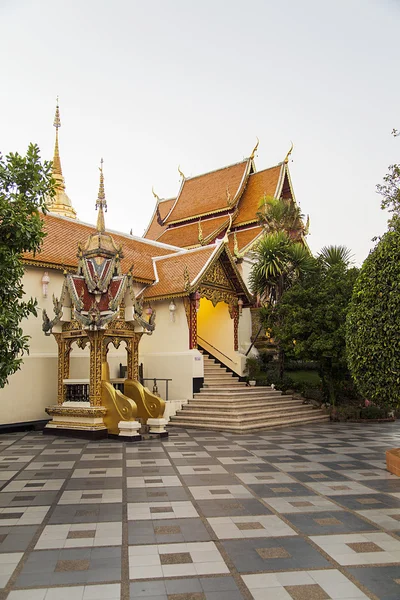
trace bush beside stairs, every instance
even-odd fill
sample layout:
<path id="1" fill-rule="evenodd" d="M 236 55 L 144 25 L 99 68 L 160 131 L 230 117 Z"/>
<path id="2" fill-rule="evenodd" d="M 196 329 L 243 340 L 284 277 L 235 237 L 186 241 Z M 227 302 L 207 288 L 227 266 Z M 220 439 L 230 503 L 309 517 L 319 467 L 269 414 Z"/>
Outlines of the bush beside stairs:
<path id="1" fill-rule="evenodd" d="M 295 398 L 289 395 L 284 395 L 279 391 L 268 386 L 258 387 L 249 387 L 212 358 L 204 355 L 204 385 L 200 392 L 194 394 L 194 398 L 171 418 L 169 425 L 241 433 L 248 433 L 258 430 L 304 424 L 321 422 L 329 420 L 329 415 L 322 410 L 303 403 L 302 399 Z"/>

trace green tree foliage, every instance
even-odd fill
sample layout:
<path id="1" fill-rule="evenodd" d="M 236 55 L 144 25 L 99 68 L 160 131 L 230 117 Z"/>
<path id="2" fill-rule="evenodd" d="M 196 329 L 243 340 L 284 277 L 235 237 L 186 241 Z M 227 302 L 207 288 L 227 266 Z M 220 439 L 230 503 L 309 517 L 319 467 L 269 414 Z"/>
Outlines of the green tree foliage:
<path id="1" fill-rule="evenodd" d="M 388 172 L 383 179 L 383 183 L 376 186 L 377 191 L 381 196 L 381 208 L 386 209 L 393 215 L 389 222 L 389 228 L 393 228 L 400 223 L 400 164 L 393 164 L 388 167 Z M 400 134 L 399 130 L 393 129 L 391 134 L 397 138 Z"/>
<path id="2" fill-rule="evenodd" d="M 265 235 L 254 249 L 254 263 L 249 278 L 249 284 L 252 292 L 258 294 L 263 301 L 279 301 L 283 291 L 292 285 L 295 280 L 313 268 L 314 260 L 309 251 L 302 243 L 293 241 L 283 230 Z"/>
<path id="3" fill-rule="evenodd" d="M 331 246 L 324 246 L 318 255 L 321 261 L 324 268 L 329 268 L 335 265 L 339 265 L 341 264 L 347 267 L 351 264 L 352 258 L 351 251 L 346 247 L 341 245 L 337 246 L 332 244 Z"/>
<path id="4" fill-rule="evenodd" d="M 347 329 L 346 334 L 349 368 L 360 391 L 369 400 L 390 405 L 398 405 L 400 398 L 400 227 L 398 223 L 383 236 L 363 264 L 355 286 L 347 318 Z"/>
<path id="5" fill-rule="evenodd" d="M 32 314 L 36 316 L 36 299 L 24 300 L 22 281 L 24 270 L 22 263 L 22 253 L 27 251 L 34 252 L 39 251 L 43 235 L 40 211 L 45 209 L 49 196 L 54 195 L 51 173 L 51 162 L 41 163 L 38 146 L 30 144 L 25 158 L 17 153 L 11 153 L 4 158 L 0 154 L 0 389 L 6 385 L 9 376 L 20 368 L 23 354 L 29 351 L 28 336 L 24 336 L 21 326 L 21 320 Z"/>
<path id="6" fill-rule="evenodd" d="M 295 281 L 314 268 L 315 260 L 302 242 L 295 242 L 285 231 L 277 231 L 265 234 L 255 248 L 254 253 L 255 260 L 249 278 L 249 283 L 251 291 L 259 296 L 262 303 L 272 306 L 279 302 L 284 291 L 290 287 Z M 279 350 L 279 372 L 282 379 L 284 371 L 284 351 L 280 345 Z"/>
<path id="7" fill-rule="evenodd" d="M 345 263 L 341 262 L 327 268 L 322 259 L 318 259 L 316 268 L 283 293 L 280 303 L 265 311 L 266 324 L 271 327 L 272 335 L 279 343 L 287 357 L 297 360 L 314 361 L 318 363 L 321 376 L 326 393 L 334 406 L 339 385 L 348 375 L 345 346 L 345 321 L 354 283 L 358 273 L 357 269 L 348 269 Z"/>
<path id="8" fill-rule="evenodd" d="M 299 207 L 291 200 L 280 199 L 270 196 L 264 196 L 261 200 L 259 204 L 257 215 L 260 224 L 264 226 L 268 232 L 290 232 L 299 234 L 304 231 L 303 218 Z"/>

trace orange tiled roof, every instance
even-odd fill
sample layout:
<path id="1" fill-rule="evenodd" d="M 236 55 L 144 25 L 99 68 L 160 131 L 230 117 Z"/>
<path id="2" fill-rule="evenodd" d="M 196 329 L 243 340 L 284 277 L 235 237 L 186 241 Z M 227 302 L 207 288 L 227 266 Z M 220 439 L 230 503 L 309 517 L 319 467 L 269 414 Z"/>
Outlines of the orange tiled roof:
<path id="1" fill-rule="evenodd" d="M 157 241 L 176 246 L 182 247 L 182 248 L 200 245 L 199 238 L 199 229 L 198 220 L 184 225 L 180 225 L 170 228 L 163 232 Z M 229 218 L 227 215 L 201 220 L 201 227 L 204 241 L 215 232 L 216 236 L 223 228 L 229 224 Z M 214 241 L 212 238 L 210 241 Z"/>
<path id="2" fill-rule="evenodd" d="M 188 251 L 158 259 L 155 262 L 158 277 L 158 281 L 153 285 L 145 289 L 143 296 L 146 299 L 161 297 L 170 297 L 182 294 L 185 290 L 185 280 L 184 275 L 186 266 L 192 283 L 217 249 L 216 245 L 211 245 Z"/>
<path id="3" fill-rule="evenodd" d="M 25 253 L 23 256 L 25 260 L 57 266 L 77 267 L 77 258 L 78 242 L 85 243 L 89 235 L 95 232 L 95 227 L 84 224 L 77 221 L 48 214 L 42 217 L 44 221 L 44 229 L 46 233 L 40 253 L 35 256 L 31 253 Z M 177 252 L 175 248 L 164 248 L 150 242 L 146 242 L 112 233 L 113 238 L 117 246 L 122 245 L 124 257 L 121 262 L 123 272 L 127 273 L 133 263 L 133 277 L 142 280 L 154 281 L 155 277 L 152 258 Z"/>
<path id="4" fill-rule="evenodd" d="M 268 169 L 254 173 L 249 176 L 245 190 L 239 202 L 239 212 L 232 226 L 258 221 L 256 215 L 260 201 L 264 195 L 273 196 L 276 194 L 281 172 L 282 165 L 278 165 Z"/>
<path id="5" fill-rule="evenodd" d="M 158 202 L 151 221 L 143 237 L 147 239 L 157 240 L 159 236 L 163 233 L 167 226 L 159 224 L 158 220 L 157 207 L 161 219 L 164 220 L 170 210 L 175 202 L 175 198 L 172 199 L 164 200 Z"/>
<path id="6" fill-rule="evenodd" d="M 167 219 L 167 224 L 194 218 L 198 216 L 206 215 L 225 210 L 228 208 L 227 199 L 227 189 L 232 202 L 233 201 L 245 183 L 245 177 L 250 163 L 248 159 L 244 161 L 209 173 L 186 179 L 185 179 L 175 205 Z"/>
<path id="7" fill-rule="evenodd" d="M 239 252 L 241 252 L 254 241 L 262 232 L 264 228 L 258 226 L 249 228 L 230 233 L 228 237 L 229 243 L 229 249 L 233 255 L 234 249 L 234 233 L 236 233 L 236 236 Z"/>

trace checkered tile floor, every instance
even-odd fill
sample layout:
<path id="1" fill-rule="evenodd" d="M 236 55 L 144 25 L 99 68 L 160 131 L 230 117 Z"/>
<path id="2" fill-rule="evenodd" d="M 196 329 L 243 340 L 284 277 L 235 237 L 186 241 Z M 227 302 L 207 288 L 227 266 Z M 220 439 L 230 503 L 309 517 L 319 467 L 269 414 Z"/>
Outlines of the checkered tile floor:
<path id="1" fill-rule="evenodd" d="M 400 447 L 400 423 L 365 426 L 327 423 L 242 436 L 172 428 L 169 438 L 126 445 L 113 441 L 93 442 L 44 436 L 38 433 L 0 435 L 0 600 L 362 600 L 400 600 L 400 479 L 385 470 L 384 449 Z"/>

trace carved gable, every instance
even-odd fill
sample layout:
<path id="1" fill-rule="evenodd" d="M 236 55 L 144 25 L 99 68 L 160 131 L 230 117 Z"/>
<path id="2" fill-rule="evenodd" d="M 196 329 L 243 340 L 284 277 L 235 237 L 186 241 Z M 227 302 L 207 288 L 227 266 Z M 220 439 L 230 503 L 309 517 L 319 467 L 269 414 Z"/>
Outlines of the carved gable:
<path id="1" fill-rule="evenodd" d="M 214 265 L 206 274 L 202 282 L 205 285 L 211 285 L 214 287 L 218 287 L 230 290 L 234 289 L 231 283 L 226 274 L 224 269 L 218 260 Z"/>

